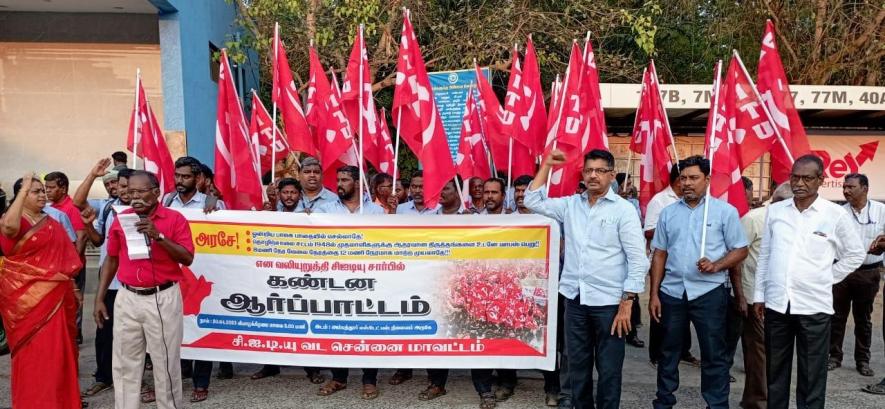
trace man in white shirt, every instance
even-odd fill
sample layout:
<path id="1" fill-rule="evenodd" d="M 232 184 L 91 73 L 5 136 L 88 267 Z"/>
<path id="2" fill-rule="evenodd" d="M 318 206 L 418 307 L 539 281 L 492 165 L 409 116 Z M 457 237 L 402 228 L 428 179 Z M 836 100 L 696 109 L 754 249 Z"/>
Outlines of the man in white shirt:
<path id="1" fill-rule="evenodd" d="M 430 209 L 424 204 L 423 183 L 423 172 L 419 170 L 411 175 L 411 177 L 409 189 L 412 200 L 401 204 L 396 208 L 396 214 L 434 214 L 437 212 L 439 205 Z"/>
<path id="2" fill-rule="evenodd" d="M 767 409 L 767 392 L 765 347 L 763 322 L 754 314 L 750 313 L 740 317 L 742 321 L 740 337 L 740 341 L 742 346 L 745 372 L 744 388 L 740 404 L 743 409 Z M 741 283 L 743 294 L 747 297 L 748 311 L 752 311 L 752 303 L 755 290 L 755 278 L 758 257 L 761 245 L 768 205 L 752 209 L 741 218 L 741 223 L 750 244 L 748 248 L 748 256 L 744 261 L 742 266 Z M 789 182 L 780 185 L 771 196 L 771 203 L 776 203 L 793 197 Z"/>
<path id="3" fill-rule="evenodd" d="M 820 409 L 825 407 L 827 371 L 827 354 L 833 305 L 832 288 L 862 264 L 867 252 L 851 219 L 851 215 L 839 206 L 819 196 L 818 190 L 823 181 L 824 164 L 818 156 L 804 155 L 794 162 L 789 181 L 795 198 L 769 205 L 757 267 L 754 311 L 761 320 L 764 315 L 767 363 L 768 409 L 787 409 L 789 405 L 790 382 L 794 343 L 798 361 L 796 403 L 799 408 Z M 837 253 L 840 259 L 834 264 Z"/>
<path id="4" fill-rule="evenodd" d="M 654 236 L 659 217 L 664 208 L 679 201 L 682 197 L 681 186 L 679 179 L 680 174 L 678 164 L 674 164 L 671 168 L 669 179 L 670 185 L 665 189 L 657 193 L 647 204 L 644 222 L 644 234 L 649 244 Z M 650 318 L 649 351 L 649 362 L 655 368 L 661 356 L 661 346 L 663 342 L 663 330 L 661 324 Z M 692 340 L 690 326 L 686 326 L 683 336 L 682 362 L 696 367 L 700 367 L 700 361 L 691 354 Z M 630 344 L 639 347 L 637 343 Z"/>
<path id="5" fill-rule="evenodd" d="M 874 372 L 869 364 L 871 355 L 870 350 L 872 338 L 872 320 L 873 304 L 878 293 L 883 256 L 871 254 L 875 249 L 874 245 L 877 237 L 885 233 L 885 204 L 868 200 L 869 181 L 866 175 L 855 173 L 845 176 L 843 187 L 843 194 L 847 202 L 843 207 L 850 213 L 849 219 L 861 235 L 862 243 L 869 253 L 861 266 L 833 288 L 834 315 L 832 324 L 828 370 L 833 370 L 841 366 L 843 357 L 842 347 L 848 315 L 853 309 L 855 344 L 854 357 L 857 371 L 863 376 L 874 376 Z"/>

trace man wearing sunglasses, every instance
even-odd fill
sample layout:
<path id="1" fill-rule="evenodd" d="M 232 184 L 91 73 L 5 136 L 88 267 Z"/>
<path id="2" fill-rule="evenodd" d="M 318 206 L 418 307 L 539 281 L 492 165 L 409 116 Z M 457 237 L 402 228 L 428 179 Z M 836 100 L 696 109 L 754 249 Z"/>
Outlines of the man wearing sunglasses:
<path id="1" fill-rule="evenodd" d="M 832 323 L 828 367 L 831 371 L 841 366 L 843 357 L 843 342 L 848 315 L 853 309 L 855 344 L 854 357 L 857 371 L 863 376 L 875 376 L 869 364 L 871 355 L 872 325 L 871 317 L 875 298 L 878 292 L 883 257 L 880 252 L 876 256 L 876 238 L 882 234 L 885 227 L 885 205 L 868 199 L 869 181 L 865 174 L 852 173 L 845 177 L 843 185 L 843 194 L 847 202 L 844 206 L 851 216 L 847 219 L 854 224 L 861 236 L 862 243 L 868 252 L 862 265 L 833 287 L 833 306 L 835 311 Z"/>

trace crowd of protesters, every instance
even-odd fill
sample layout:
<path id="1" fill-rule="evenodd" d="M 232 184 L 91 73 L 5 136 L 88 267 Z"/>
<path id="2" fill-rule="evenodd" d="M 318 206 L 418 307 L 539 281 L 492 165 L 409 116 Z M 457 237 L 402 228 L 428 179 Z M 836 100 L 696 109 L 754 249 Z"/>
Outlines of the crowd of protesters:
<path id="1" fill-rule="evenodd" d="M 352 215 L 407 214 L 433 216 L 483 214 L 540 214 L 558 221 L 563 233 L 560 275 L 556 371 L 543 371 L 546 406 L 569 408 L 619 408 L 626 345 L 645 348 L 635 329 L 642 323 L 639 296 L 648 297 L 649 362 L 658 374 L 653 408 L 675 407 L 680 363 L 701 367 L 701 395 L 709 408 L 727 408 L 735 353 L 740 340 L 746 373 L 741 408 L 788 408 L 794 353 L 797 360 L 795 403 L 801 408 L 824 408 L 828 373 L 844 364 L 842 348 L 848 314 L 854 319 L 854 364 L 859 374 L 871 377 L 872 308 L 879 289 L 885 246 L 885 205 L 869 199 L 869 179 L 861 173 L 844 177 L 844 206 L 822 198 L 817 192 L 823 181 L 823 163 L 815 155 L 797 157 L 789 179 L 765 201 L 754 200 L 752 180 L 743 178 L 749 201 L 757 205 L 741 218 L 729 203 L 707 196 L 711 164 L 701 156 L 691 156 L 672 166 L 669 187 L 656 195 L 642 212 L 629 174 L 618 173 L 613 155 L 596 149 L 584 158 L 581 183 L 576 195 L 550 199 L 545 192 L 551 168 L 566 162 L 564 153 L 554 150 L 543 160 L 537 174 L 512 179 L 453 179 L 445 185 L 435 208 L 425 205 L 423 175 L 419 170 L 401 181 L 381 172 L 370 176 L 368 194 L 363 195 L 360 169 L 347 165 L 336 170 L 337 192 L 324 188 L 321 162 L 308 156 L 301 161 L 297 176 L 268 181 L 263 211 Z M 116 408 L 136 408 L 153 401 L 161 408 L 181 408 L 184 401 L 197 402 L 208 400 L 212 370 L 216 365 L 218 379 L 235 377 L 232 363 L 180 360 L 182 332 L 181 267 L 192 263 L 195 249 L 187 220 L 174 209 L 193 208 L 211 212 L 227 208 L 214 187 L 212 169 L 189 156 L 175 161 L 175 191 L 162 195 L 155 174 L 126 167 L 126 153 L 116 152 L 83 175 L 84 181 L 71 193 L 68 175 L 54 171 L 41 178 L 30 172 L 14 183 L 10 201 L 0 189 L 0 311 L 12 356 L 12 407 L 34 407 L 34 402 L 52 402 L 52 408 L 80 408 L 93 396 L 113 389 Z M 473 368 L 470 374 L 482 409 L 489 409 L 513 396 L 518 376 L 513 369 Z M 82 302 L 94 302 L 96 368 L 78 368 L 78 344 L 82 343 Z M 308 382 L 317 384 L 319 397 L 340 393 L 348 386 L 348 368 L 304 368 Z M 151 242 L 149 259 L 130 259 L 117 207 L 140 217 L 135 227 Z M 434 400 L 446 394 L 448 369 L 427 369 L 428 386 L 415 397 L 419 400 Z M 381 394 L 378 368 L 362 368 L 360 398 L 373 400 Z M 100 275 L 87 277 L 85 266 L 87 244 L 99 249 Z M 415 370 L 403 367 L 386 381 L 397 386 L 415 377 Z M 81 392 L 77 380 L 78 370 L 94 370 L 94 383 Z M 259 379 L 280 374 L 280 366 L 265 365 L 250 378 Z M 89 199 L 90 187 L 99 179 L 107 192 L 105 199 Z M 86 279 L 99 281 L 96 298 L 83 300 Z M 866 392 L 885 395 L 884 381 L 862 387 Z M 692 326 L 700 351 L 700 360 L 691 355 Z M 182 377 L 194 380 L 190 397 L 183 394 Z M 145 382 L 143 374 L 152 373 L 154 382 Z"/>

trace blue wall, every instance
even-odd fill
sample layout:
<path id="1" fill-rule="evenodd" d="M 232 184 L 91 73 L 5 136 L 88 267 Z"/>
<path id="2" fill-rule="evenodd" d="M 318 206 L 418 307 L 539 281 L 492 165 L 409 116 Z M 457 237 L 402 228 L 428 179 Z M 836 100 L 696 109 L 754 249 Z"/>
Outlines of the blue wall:
<path id="1" fill-rule="evenodd" d="M 214 163 L 214 153 L 217 83 L 212 81 L 209 42 L 220 48 L 239 30 L 236 24 L 237 6 L 224 0 L 149 0 L 160 10 L 159 24 L 164 100 L 164 128 L 171 131 L 186 131 L 188 153 L 212 167 Z M 257 59 L 253 58 L 244 65 L 242 89 L 246 91 L 257 86 Z"/>

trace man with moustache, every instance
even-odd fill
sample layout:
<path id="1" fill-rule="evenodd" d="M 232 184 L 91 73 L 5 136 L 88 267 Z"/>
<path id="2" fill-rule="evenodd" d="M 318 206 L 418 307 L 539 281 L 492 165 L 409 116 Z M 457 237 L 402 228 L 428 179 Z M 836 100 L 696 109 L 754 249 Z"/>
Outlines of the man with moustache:
<path id="1" fill-rule="evenodd" d="M 533 212 L 524 205 L 524 201 L 525 193 L 533 178 L 528 175 L 522 175 L 514 180 L 513 184 L 514 190 L 514 199 L 516 207 L 516 212 L 520 214 L 532 214 Z"/>
<path id="2" fill-rule="evenodd" d="M 701 350 L 701 393 L 708 407 L 712 409 L 728 408 L 730 362 L 726 338 L 729 270 L 746 259 L 748 243 L 735 208 L 726 202 L 706 196 L 710 170 L 709 161 L 701 156 L 691 156 L 679 162 L 682 199 L 662 210 L 651 245 L 654 250 L 651 269 L 651 284 L 649 312 L 652 319 L 661 323 L 664 331 L 658 370 L 656 399 L 652 402 L 655 409 L 670 409 L 676 404 L 675 393 L 679 386 L 679 362 L 682 354 L 685 328 L 692 322 L 698 332 Z M 707 232 L 705 243 L 700 243 L 704 228 Z M 705 247 L 701 257 L 700 245 Z"/>
<path id="3" fill-rule="evenodd" d="M 436 212 L 439 205 L 433 208 L 427 208 L 424 202 L 423 185 L 423 172 L 419 170 L 411 175 L 409 190 L 412 200 L 397 206 L 396 214 L 432 214 Z"/>
<path id="4" fill-rule="evenodd" d="M 174 209 L 200 209 L 207 213 L 212 211 L 225 209 L 225 203 L 221 200 L 210 200 L 207 195 L 198 191 L 197 186 L 202 173 L 201 163 L 193 157 L 186 156 L 176 159 L 174 172 L 176 191 L 167 194 L 163 200 L 163 206 Z M 209 361 L 193 360 L 182 360 L 182 376 L 187 377 L 192 377 L 194 387 L 191 398 L 191 402 L 199 402 L 207 399 L 213 363 Z M 219 368 L 219 378 L 230 379 L 233 375 L 233 369 L 231 363 L 220 363 Z"/>
<path id="5" fill-rule="evenodd" d="M 282 178 L 277 183 L 276 189 L 278 196 L 276 207 L 276 212 L 301 212 L 300 207 L 302 196 L 300 182 L 293 178 Z M 265 378 L 275 376 L 280 374 L 280 366 L 271 364 L 265 364 L 261 369 L 251 375 L 251 380 L 256 380 Z M 325 382 L 325 376 L 320 373 L 320 369 L 315 367 L 304 367 L 308 380 L 314 384 L 320 384 Z"/>
<path id="6" fill-rule="evenodd" d="M 565 254 L 559 293 L 565 297 L 565 339 L 568 358 L 568 376 L 571 387 L 571 403 L 576 408 L 616 408 L 620 407 L 623 362 L 625 354 L 625 337 L 631 328 L 630 315 L 636 295 L 644 290 L 644 278 L 648 265 L 640 221 L 632 205 L 611 189 L 615 166 L 614 156 L 606 150 L 591 150 L 583 159 L 582 178 L 587 188 L 585 193 L 554 199 L 547 198 L 543 189 L 547 182 L 550 169 L 569 160 L 562 151 L 554 150 L 546 158 L 526 193 L 525 204 L 531 210 L 554 219 L 563 224 L 565 241 Z M 594 367 L 599 376 L 594 400 L 593 372 Z"/>
<path id="7" fill-rule="evenodd" d="M 471 210 L 475 213 L 479 213 L 485 208 L 484 199 L 484 182 L 481 178 L 473 176 L 475 177 L 470 178 L 468 182 L 468 191 L 470 195 L 470 202 Z"/>
<path id="8" fill-rule="evenodd" d="M 402 180 L 396 180 L 395 194 L 398 205 L 405 203 L 408 199 L 408 186 L 409 188 L 408 182 L 401 179 Z"/>
<path id="9" fill-rule="evenodd" d="M 506 184 L 502 179 L 496 178 L 491 178 L 483 184 L 483 198 L 484 208 L 478 214 L 509 214 L 511 211 L 504 206 Z"/>
<path id="10" fill-rule="evenodd" d="M 461 196 L 457 188 L 459 186 L 463 183 L 461 177 L 456 175 L 456 177 L 445 184 L 440 194 L 440 205 L 434 214 L 441 215 L 465 214 L 469 212 L 464 209 L 461 200 Z"/>
<path id="11" fill-rule="evenodd" d="M 833 312 L 833 286 L 861 266 L 868 252 L 850 214 L 843 208 L 819 196 L 818 191 L 824 179 L 824 163 L 819 157 L 810 154 L 798 157 L 791 168 L 790 183 L 794 198 L 769 205 L 757 265 L 754 310 L 760 320 L 764 320 L 768 392 L 768 409 L 785 409 L 789 407 L 793 353 L 795 345 L 798 364 L 797 374 L 796 405 L 801 408 L 820 409 L 825 408 L 827 373 L 827 360 L 831 320 Z"/>
<path id="12" fill-rule="evenodd" d="M 302 188 L 302 199 L 298 210 L 312 211 L 325 204 L 337 201 L 339 196 L 322 186 L 323 170 L 319 161 L 313 157 L 307 157 L 301 161 L 301 175 L 300 180 Z"/>
<path id="13" fill-rule="evenodd" d="M 832 324 L 828 370 L 833 370 L 841 366 L 843 354 L 842 347 L 849 312 L 853 312 L 855 343 L 854 355 L 857 372 L 864 376 L 874 376 L 874 372 L 869 364 L 871 356 L 870 350 L 872 338 L 872 323 L 871 318 L 873 307 L 879 288 L 883 258 L 880 250 L 876 255 L 876 240 L 885 233 L 885 204 L 868 199 L 869 181 L 865 174 L 853 173 L 845 176 L 843 186 L 843 194 L 847 202 L 843 207 L 853 216 L 849 218 L 861 235 L 862 241 L 868 253 L 862 265 L 833 287 L 833 300 L 834 314 Z"/>
<path id="14" fill-rule="evenodd" d="M 79 208 L 85 209 L 90 205 L 97 216 L 93 228 L 87 230 L 95 233 L 97 237 L 89 237 L 92 244 L 100 248 L 99 267 L 103 266 L 107 253 L 107 234 L 117 216 L 113 206 L 130 206 L 130 197 L 128 191 L 128 180 L 133 171 L 129 169 L 121 169 L 115 172 L 117 177 L 116 190 L 117 198 L 107 203 L 93 203 L 87 201 L 90 188 L 97 178 L 106 176 L 106 169 L 111 160 L 104 159 L 99 161 L 86 177 L 73 196 L 73 202 Z M 102 301 L 110 318 L 103 327 L 96 327 L 95 344 L 96 368 L 94 375 L 94 381 L 84 392 L 84 396 L 93 396 L 113 387 L 112 365 L 113 349 L 113 328 L 114 304 L 121 283 L 115 277 L 110 283 Z"/>
<path id="15" fill-rule="evenodd" d="M 355 166 L 344 166 L 337 169 L 337 185 L 338 197 L 336 201 L 327 203 L 318 208 L 314 208 L 314 213 L 322 213 L 346 215 L 364 214 L 369 215 L 385 215 L 384 209 L 368 200 L 368 195 L 363 196 L 362 204 L 360 198 L 360 169 Z M 318 396 L 328 396 L 346 388 L 349 374 L 349 368 L 332 368 L 332 379 L 318 390 Z M 378 368 L 364 368 L 363 372 L 362 381 L 363 386 L 361 395 L 362 399 L 371 400 L 379 396 L 377 385 Z"/>
<path id="16" fill-rule="evenodd" d="M 103 302 L 112 279 L 116 276 L 122 285 L 114 304 L 113 376 L 115 393 L 115 407 L 124 409 L 140 408 L 140 391 L 146 350 L 152 351 L 157 407 L 162 408 L 182 408 L 180 352 L 182 337 L 182 298 L 178 283 L 182 278 L 181 265 L 189 266 L 193 262 L 194 246 L 188 221 L 179 213 L 159 204 L 159 181 L 153 173 L 135 170 L 129 178 L 128 192 L 131 198 L 131 208 L 120 214 L 136 214 L 143 218 L 135 224 L 137 230 L 150 240 L 150 255 L 149 259 L 133 260 L 129 258 L 127 241 L 119 220 L 114 220 L 107 237 L 107 256 L 101 268 L 101 277 L 94 308 L 94 317 L 98 326 L 102 328 L 110 316 Z"/>
<path id="17" fill-rule="evenodd" d="M 384 209 L 386 214 L 392 214 L 396 212 L 396 208 L 399 203 L 396 197 L 393 193 L 393 178 L 389 174 L 381 172 L 372 177 L 370 185 L 374 203 L 380 206 Z"/>

